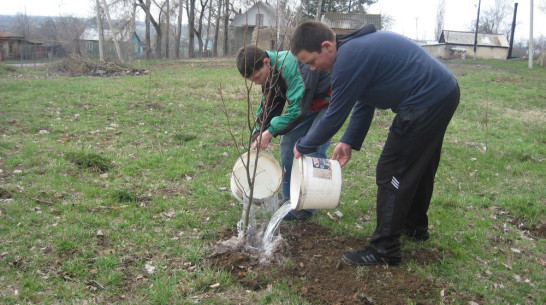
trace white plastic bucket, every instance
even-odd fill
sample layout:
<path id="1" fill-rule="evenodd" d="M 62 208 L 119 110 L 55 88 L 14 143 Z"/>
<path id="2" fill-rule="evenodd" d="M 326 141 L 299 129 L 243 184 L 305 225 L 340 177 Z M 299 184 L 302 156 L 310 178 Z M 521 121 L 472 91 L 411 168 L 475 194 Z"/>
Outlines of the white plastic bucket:
<path id="1" fill-rule="evenodd" d="M 298 159 L 294 159 L 291 173 L 290 194 L 291 207 L 296 210 L 307 209 L 328 209 L 335 208 L 338 204 L 340 198 L 342 177 L 340 163 L 336 160 L 325 159 L 313 157 L 303 156 Z"/>
<path id="2" fill-rule="evenodd" d="M 282 171 L 280 166 L 276 159 L 271 155 L 265 152 L 260 152 L 256 162 L 257 151 L 250 151 L 240 156 L 234 166 L 232 172 L 230 184 L 233 196 L 242 202 L 244 197 L 249 199 L 250 191 L 249 182 L 247 176 L 247 162 L 249 165 L 248 167 L 251 178 L 256 167 L 256 172 L 252 202 L 258 203 L 262 203 L 269 200 L 280 188 L 282 181 Z M 250 159 L 247 158 L 250 153 Z"/>

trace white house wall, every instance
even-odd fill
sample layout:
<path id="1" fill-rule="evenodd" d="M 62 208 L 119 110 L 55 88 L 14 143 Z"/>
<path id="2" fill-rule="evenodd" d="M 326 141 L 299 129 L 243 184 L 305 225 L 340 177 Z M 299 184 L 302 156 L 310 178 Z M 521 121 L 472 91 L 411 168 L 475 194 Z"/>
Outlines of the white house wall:
<path id="1" fill-rule="evenodd" d="M 473 46 L 458 45 L 444 44 L 440 44 L 436 45 L 427 45 L 421 46 L 426 50 L 434 56 L 438 58 L 445 59 L 451 59 L 462 58 L 462 52 L 459 50 L 465 49 L 466 53 L 465 55 L 466 59 L 473 59 L 474 55 Z M 506 60 L 508 53 L 508 48 L 498 47 L 482 46 L 478 46 L 476 50 L 476 59 L 487 59 Z M 453 49 L 458 50 L 454 51 Z"/>
<path id="2" fill-rule="evenodd" d="M 255 6 L 250 9 L 231 24 L 232 27 L 244 27 L 245 25 L 252 26 L 256 26 L 256 14 L 260 14 L 264 15 L 264 24 L 261 26 L 269 26 L 276 27 L 276 22 L 275 18 L 265 7 L 259 6 Z"/>

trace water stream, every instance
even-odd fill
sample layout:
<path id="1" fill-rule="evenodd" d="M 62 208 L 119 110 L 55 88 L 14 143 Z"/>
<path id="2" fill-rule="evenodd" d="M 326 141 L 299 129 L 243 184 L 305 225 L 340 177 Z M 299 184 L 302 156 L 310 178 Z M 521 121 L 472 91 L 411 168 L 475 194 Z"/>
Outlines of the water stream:
<path id="1" fill-rule="evenodd" d="M 278 229 L 283 218 L 291 209 L 290 203 L 288 202 L 279 208 L 278 197 L 274 196 L 265 202 L 257 203 L 249 203 L 249 200 L 243 200 L 243 211 L 241 219 L 237 224 L 238 235 L 228 240 L 221 241 L 216 244 L 213 254 L 219 254 L 227 252 L 240 251 L 244 249 L 244 251 L 259 260 L 261 264 L 266 264 L 275 263 L 282 264 L 285 260 L 287 245 L 286 241 L 278 234 Z M 243 228 L 243 223 L 248 209 L 249 219 L 245 234 Z M 249 209 L 248 204 L 251 204 Z"/>
<path id="2" fill-rule="evenodd" d="M 273 215 L 269 221 L 269 223 L 265 231 L 262 241 L 262 246 L 267 252 L 270 248 L 270 246 L 273 241 L 276 232 L 282 220 L 287 213 L 292 209 L 289 201 L 287 203 L 280 207 Z"/>

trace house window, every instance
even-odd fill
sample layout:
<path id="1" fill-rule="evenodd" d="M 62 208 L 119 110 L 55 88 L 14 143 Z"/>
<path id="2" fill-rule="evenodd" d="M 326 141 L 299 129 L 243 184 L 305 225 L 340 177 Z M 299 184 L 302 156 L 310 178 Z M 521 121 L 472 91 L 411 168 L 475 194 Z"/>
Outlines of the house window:
<path id="1" fill-rule="evenodd" d="M 256 26 L 263 26 L 264 16 L 263 14 L 256 14 Z"/>
<path id="2" fill-rule="evenodd" d="M 93 51 L 93 42 L 86 42 L 86 49 L 89 51 Z"/>

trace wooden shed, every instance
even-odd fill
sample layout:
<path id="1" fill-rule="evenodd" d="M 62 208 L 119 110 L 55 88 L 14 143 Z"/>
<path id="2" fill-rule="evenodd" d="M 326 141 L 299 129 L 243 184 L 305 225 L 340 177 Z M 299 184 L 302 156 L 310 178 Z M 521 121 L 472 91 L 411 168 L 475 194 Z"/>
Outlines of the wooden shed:
<path id="1" fill-rule="evenodd" d="M 3 60 L 16 59 L 20 59 L 21 53 L 21 46 L 24 42 L 24 37 L 6 31 L 0 30 L 0 59 Z"/>

